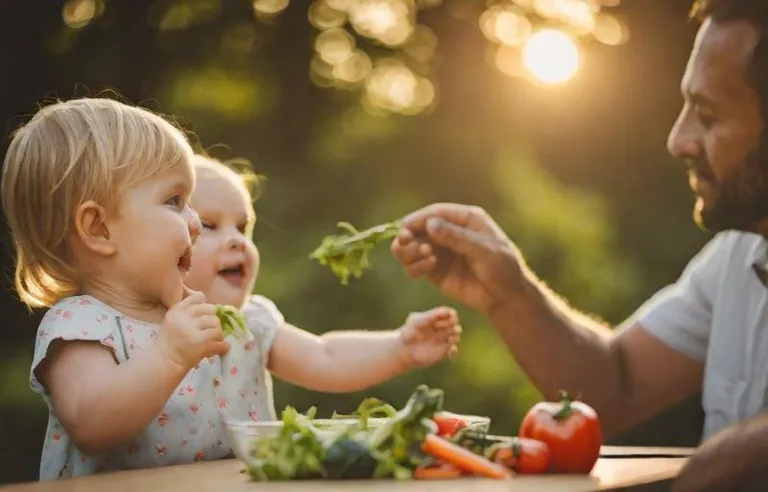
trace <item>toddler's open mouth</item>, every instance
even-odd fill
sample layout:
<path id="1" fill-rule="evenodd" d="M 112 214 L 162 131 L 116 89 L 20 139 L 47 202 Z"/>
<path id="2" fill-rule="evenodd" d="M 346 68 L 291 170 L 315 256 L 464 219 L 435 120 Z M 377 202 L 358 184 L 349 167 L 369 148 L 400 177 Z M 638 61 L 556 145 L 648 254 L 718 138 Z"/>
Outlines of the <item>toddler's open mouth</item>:
<path id="1" fill-rule="evenodd" d="M 246 281 L 246 269 L 244 263 L 239 263 L 219 270 L 218 275 L 222 277 L 226 282 L 234 286 L 241 287 L 245 285 Z"/>
<path id="2" fill-rule="evenodd" d="M 191 269 L 192 261 L 191 257 L 192 253 L 191 248 L 187 248 L 187 249 L 184 253 L 180 258 L 177 265 L 180 271 L 185 275 Z"/>

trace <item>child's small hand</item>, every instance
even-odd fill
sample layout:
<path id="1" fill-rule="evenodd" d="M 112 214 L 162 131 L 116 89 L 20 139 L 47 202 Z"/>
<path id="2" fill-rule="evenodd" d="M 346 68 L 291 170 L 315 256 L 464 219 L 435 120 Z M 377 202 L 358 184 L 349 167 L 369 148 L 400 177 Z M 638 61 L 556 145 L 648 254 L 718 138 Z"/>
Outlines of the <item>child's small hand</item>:
<path id="1" fill-rule="evenodd" d="M 224 339 L 219 318 L 216 315 L 216 306 L 205 302 L 204 294 L 185 289 L 185 296 L 182 300 L 167 311 L 162 327 L 158 335 L 157 341 L 162 351 L 172 362 L 187 368 L 193 368 L 201 359 L 215 355 L 224 355 L 231 347 Z"/>
<path id="2" fill-rule="evenodd" d="M 401 337 L 403 344 L 404 355 L 409 364 L 423 367 L 432 365 L 447 357 L 453 356 L 457 351 L 462 329 L 459 323 L 457 313 L 452 308 L 440 307 L 423 312 L 410 313 L 404 325 L 400 329 Z"/>

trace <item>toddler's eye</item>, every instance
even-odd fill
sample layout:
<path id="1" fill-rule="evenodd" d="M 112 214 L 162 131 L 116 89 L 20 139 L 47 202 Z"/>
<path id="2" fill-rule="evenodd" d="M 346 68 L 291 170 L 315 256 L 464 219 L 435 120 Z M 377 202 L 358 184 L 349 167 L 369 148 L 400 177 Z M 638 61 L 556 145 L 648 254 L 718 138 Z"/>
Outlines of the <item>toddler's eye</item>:
<path id="1" fill-rule="evenodd" d="M 247 228 L 247 224 L 239 224 L 237 228 L 237 229 L 241 234 L 245 234 L 245 232 Z"/>
<path id="2" fill-rule="evenodd" d="M 204 222 L 201 222 L 203 229 L 208 229 L 213 230 L 216 228 L 214 224 L 208 222 L 202 221 Z"/>
<path id="3" fill-rule="evenodd" d="M 174 195 L 174 196 L 168 199 L 165 203 L 166 205 L 170 205 L 176 207 L 180 207 L 182 203 L 182 199 L 180 195 Z"/>

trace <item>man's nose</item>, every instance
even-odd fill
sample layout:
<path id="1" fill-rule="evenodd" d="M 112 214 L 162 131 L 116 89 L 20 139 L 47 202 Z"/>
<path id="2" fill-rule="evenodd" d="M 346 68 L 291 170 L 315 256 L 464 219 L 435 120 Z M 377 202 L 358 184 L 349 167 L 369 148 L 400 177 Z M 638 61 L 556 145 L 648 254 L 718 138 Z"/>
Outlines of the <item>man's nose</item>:
<path id="1" fill-rule="evenodd" d="M 689 120 L 685 114 L 681 114 L 670 132 L 667 142 L 667 149 L 672 156 L 683 159 L 697 157 L 701 151 L 701 143 L 695 123 Z"/>

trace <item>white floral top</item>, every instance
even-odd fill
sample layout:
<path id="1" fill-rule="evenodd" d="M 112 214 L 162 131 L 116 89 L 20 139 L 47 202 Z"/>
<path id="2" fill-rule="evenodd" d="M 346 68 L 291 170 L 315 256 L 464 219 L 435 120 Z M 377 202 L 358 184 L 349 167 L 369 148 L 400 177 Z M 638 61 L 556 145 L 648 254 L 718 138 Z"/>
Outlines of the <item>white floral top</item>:
<path id="1" fill-rule="evenodd" d="M 94 456 L 86 455 L 77 449 L 58 420 L 49 394 L 36 377 L 35 370 L 46 356 L 51 342 L 58 339 L 66 341 L 79 340 L 96 341 L 111 350 L 118 363 L 124 363 L 156 336 L 160 327 L 130 318 L 91 296 L 77 296 L 61 300 L 47 312 L 38 329 L 30 380 L 32 389 L 42 395 L 49 408 L 49 420 L 41 459 L 40 480 L 48 480 L 122 469 L 155 467 L 228 457 L 232 454 L 223 423 L 224 418 L 240 420 L 275 420 L 271 378 L 266 368 L 267 357 L 279 325 L 283 323 L 283 317 L 271 301 L 261 296 L 252 296 L 243 309 L 254 339 L 244 342 L 230 338 L 231 350 L 227 355 L 204 360 L 187 374 L 170 398 L 161 413 L 139 434 L 128 443 L 106 454 Z"/>

